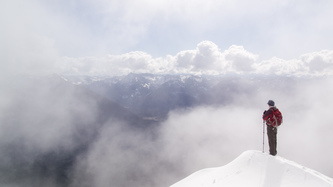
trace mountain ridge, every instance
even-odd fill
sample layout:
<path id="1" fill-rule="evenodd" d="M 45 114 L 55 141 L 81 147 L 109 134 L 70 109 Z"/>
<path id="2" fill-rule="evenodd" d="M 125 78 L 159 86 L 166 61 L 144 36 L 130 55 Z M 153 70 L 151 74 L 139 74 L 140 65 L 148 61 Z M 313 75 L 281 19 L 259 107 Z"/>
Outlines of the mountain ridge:
<path id="1" fill-rule="evenodd" d="M 279 156 L 272 156 L 266 153 L 263 153 L 259 151 L 249 150 L 244 152 L 234 160 L 224 166 L 215 168 L 211 168 L 200 170 L 192 174 L 180 181 L 170 186 L 171 187 L 193 187 L 206 186 L 204 187 L 223 186 L 238 187 L 242 186 L 255 187 L 277 187 L 300 186 L 304 187 L 327 186 L 333 186 L 333 179 L 311 169 Z"/>
<path id="2" fill-rule="evenodd" d="M 111 77 L 103 76 L 99 77 L 95 76 L 63 76 L 63 79 L 73 84 L 87 88 L 115 102 L 125 108 L 142 117 L 163 120 L 171 110 L 189 108 L 201 105 L 208 105 L 225 106 L 237 100 L 242 93 L 246 93 L 250 97 L 258 90 L 268 90 L 281 89 L 292 92 L 296 84 L 304 80 L 293 77 L 287 77 L 283 76 L 277 77 L 250 75 L 245 76 L 229 75 L 218 76 L 177 74 L 171 75 L 167 74 L 163 75 L 157 74 L 137 74 L 131 73 L 127 75 Z"/>

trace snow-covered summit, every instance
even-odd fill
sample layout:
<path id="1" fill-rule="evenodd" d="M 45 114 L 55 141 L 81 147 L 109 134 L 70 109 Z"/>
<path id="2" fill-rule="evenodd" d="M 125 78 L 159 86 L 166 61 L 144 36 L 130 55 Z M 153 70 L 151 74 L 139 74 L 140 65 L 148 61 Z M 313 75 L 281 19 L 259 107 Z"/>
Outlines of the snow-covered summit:
<path id="1" fill-rule="evenodd" d="M 278 156 L 270 156 L 269 154 L 258 151 L 246 151 L 230 163 L 224 166 L 216 168 L 212 168 L 201 170 L 192 174 L 186 178 L 172 185 L 171 187 L 245 187 L 299 187 L 297 186 L 306 187 L 333 187 L 333 179 L 326 176 L 320 173 Z"/>

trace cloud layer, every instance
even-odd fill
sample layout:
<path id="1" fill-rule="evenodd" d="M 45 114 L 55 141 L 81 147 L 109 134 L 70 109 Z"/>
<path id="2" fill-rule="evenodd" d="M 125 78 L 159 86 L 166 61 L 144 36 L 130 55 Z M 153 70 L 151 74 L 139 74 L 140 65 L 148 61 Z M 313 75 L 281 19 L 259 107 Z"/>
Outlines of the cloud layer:
<path id="1" fill-rule="evenodd" d="M 210 41 L 203 41 L 198 44 L 195 50 L 190 50 L 182 51 L 173 56 L 169 55 L 163 58 L 154 58 L 150 55 L 144 52 L 137 51 L 119 55 L 110 55 L 103 57 L 62 58 L 61 63 L 58 64 L 61 72 L 71 74 L 98 75 L 120 75 L 127 74 L 132 72 L 137 73 L 159 73 L 166 74 L 170 73 L 199 74 L 209 74 L 213 75 L 224 74 L 247 74 L 276 75 L 299 76 L 320 76 L 333 74 L 333 51 L 327 50 L 305 54 L 296 59 L 286 60 L 275 57 L 268 60 L 259 60 L 259 55 L 249 52 L 242 46 L 233 45 L 223 51 L 215 44 Z"/>

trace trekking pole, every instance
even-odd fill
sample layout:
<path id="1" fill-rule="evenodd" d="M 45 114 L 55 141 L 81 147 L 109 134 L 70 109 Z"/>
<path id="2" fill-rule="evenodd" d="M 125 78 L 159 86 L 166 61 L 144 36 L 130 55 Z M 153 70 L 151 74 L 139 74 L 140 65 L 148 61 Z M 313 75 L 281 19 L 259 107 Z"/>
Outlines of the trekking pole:
<path id="1" fill-rule="evenodd" d="M 264 153 L 264 141 L 265 137 L 264 139 L 265 135 L 265 122 L 263 119 L 263 144 L 262 153 Z"/>

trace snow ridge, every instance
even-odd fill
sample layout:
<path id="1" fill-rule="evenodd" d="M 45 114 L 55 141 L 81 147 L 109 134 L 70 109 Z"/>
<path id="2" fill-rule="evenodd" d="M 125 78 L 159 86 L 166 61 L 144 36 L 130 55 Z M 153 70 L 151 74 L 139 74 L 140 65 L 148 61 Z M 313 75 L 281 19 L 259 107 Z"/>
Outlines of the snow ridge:
<path id="1" fill-rule="evenodd" d="M 221 167 L 204 169 L 194 173 L 170 187 L 239 187 L 243 186 L 250 187 L 293 187 L 297 186 L 308 187 L 333 187 L 333 179 L 313 170 L 279 156 L 270 156 L 269 154 L 258 151 L 246 151 L 227 165 Z"/>

